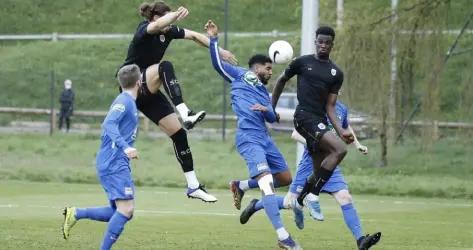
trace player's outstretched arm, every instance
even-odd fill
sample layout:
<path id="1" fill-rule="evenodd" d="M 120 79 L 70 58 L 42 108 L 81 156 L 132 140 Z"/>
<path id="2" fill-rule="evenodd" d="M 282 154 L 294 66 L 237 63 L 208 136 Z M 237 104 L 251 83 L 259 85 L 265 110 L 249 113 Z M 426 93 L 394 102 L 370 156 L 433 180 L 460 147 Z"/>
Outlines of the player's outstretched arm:
<path id="1" fill-rule="evenodd" d="M 189 13 L 189 12 L 186 8 L 181 6 L 182 7 L 179 7 L 177 11 L 171 12 L 170 12 L 154 21 L 151 21 L 147 27 L 146 30 L 148 34 L 156 34 L 163 30 L 165 28 L 166 28 L 173 23 L 180 20 L 184 19 Z"/>
<path id="2" fill-rule="evenodd" d="M 270 123 L 273 123 L 277 121 L 278 119 L 276 112 L 274 110 L 271 105 L 266 106 L 258 103 L 256 103 L 250 107 L 251 110 L 256 111 L 262 112 L 265 120 L 266 121 Z"/>
<path id="3" fill-rule="evenodd" d="M 184 29 L 185 32 L 184 39 L 192 40 L 198 44 L 200 45 L 208 48 L 210 45 L 210 39 L 206 36 L 203 34 L 188 29 Z M 229 51 L 218 47 L 218 52 L 222 60 L 223 60 L 234 65 L 236 65 L 238 62 L 235 56 Z"/>
<path id="4" fill-rule="evenodd" d="M 361 153 L 365 155 L 368 154 L 368 148 L 360 143 L 358 140 L 356 135 L 352 127 L 349 124 L 348 129 L 350 131 L 353 136 L 353 143 L 357 150 Z"/>
<path id="5" fill-rule="evenodd" d="M 218 39 L 218 26 L 210 20 L 205 24 L 205 29 L 210 38 L 209 41 L 209 50 L 213 67 L 225 80 L 231 83 L 234 79 L 238 77 L 240 71 L 237 67 L 225 62 L 221 60 L 221 57 L 219 52 Z"/>
<path id="6" fill-rule="evenodd" d="M 286 83 L 290 78 L 286 76 L 286 72 L 283 72 L 278 78 L 275 86 L 272 93 L 272 100 L 271 100 L 273 108 L 274 109 L 276 108 L 279 98 L 282 93 Z"/>

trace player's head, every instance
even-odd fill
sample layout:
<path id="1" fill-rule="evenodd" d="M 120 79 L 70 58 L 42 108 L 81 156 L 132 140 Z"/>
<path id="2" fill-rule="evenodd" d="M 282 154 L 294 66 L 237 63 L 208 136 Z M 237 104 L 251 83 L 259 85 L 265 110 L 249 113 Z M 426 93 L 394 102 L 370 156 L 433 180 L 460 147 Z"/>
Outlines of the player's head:
<path id="1" fill-rule="evenodd" d="M 64 85 L 65 89 L 71 89 L 72 87 L 72 81 L 70 79 L 66 79 L 64 82 Z"/>
<path id="2" fill-rule="evenodd" d="M 248 63 L 249 67 L 258 77 L 261 82 L 265 85 L 267 84 L 272 75 L 272 61 L 268 56 L 260 54 L 256 54 L 249 59 Z"/>
<path id="3" fill-rule="evenodd" d="M 141 78 L 141 73 L 139 68 L 136 64 L 132 64 L 130 65 L 126 65 L 121 68 L 119 70 L 117 75 L 120 86 L 124 89 L 132 89 L 139 85 Z"/>
<path id="4" fill-rule="evenodd" d="M 316 31 L 315 43 L 317 56 L 323 58 L 328 58 L 333 47 L 335 36 L 335 32 L 332 27 L 326 26 L 320 26 Z"/>
<path id="5" fill-rule="evenodd" d="M 156 1 L 152 3 L 145 2 L 141 4 L 139 10 L 141 15 L 149 21 L 153 21 L 160 17 L 164 16 L 166 14 L 171 11 L 171 8 L 163 1 Z"/>

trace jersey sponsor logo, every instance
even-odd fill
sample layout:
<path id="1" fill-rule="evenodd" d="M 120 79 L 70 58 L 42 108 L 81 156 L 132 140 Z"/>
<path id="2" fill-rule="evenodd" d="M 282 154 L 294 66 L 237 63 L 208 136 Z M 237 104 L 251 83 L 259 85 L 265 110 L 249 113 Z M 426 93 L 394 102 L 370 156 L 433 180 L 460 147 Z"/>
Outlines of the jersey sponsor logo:
<path id="1" fill-rule="evenodd" d="M 323 130 L 327 128 L 326 127 L 325 124 L 321 123 L 320 123 L 317 125 L 319 129 Z"/>
<path id="2" fill-rule="evenodd" d="M 125 106 L 124 104 L 116 103 L 118 104 L 114 104 L 111 109 L 113 111 L 124 112 L 125 110 Z"/>
<path id="3" fill-rule="evenodd" d="M 332 76 L 335 76 L 337 72 L 336 69 L 332 68 L 331 71 Z"/>
<path id="4" fill-rule="evenodd" d="M 269 167 L 267 163 L 260 163 L 255 167 L 257 167 L 257 171 L 261 171 L 269 169 Z"/>
<path id="5" fill-rule="evenodd" d="M 310 67 L 307 68 L 308 71 L 312 71 L 312 68 Z"/>
<path id="6" fill-rule="evenodd" d="M 165 35 L 161 34 L 159 37 L 159 38 L 161 42 L 165 42 Z"/>
<path id="7" fill-rule="evenodd" d="M 260 84 L 257 76 L 254 72 L 250 71 L 248 71 L 244 74 L 243 79 L 247 84 L 248 84 L 252 86 L 258 85 L 262 85 Z"/>
<path id="8" fill-rule="evenodd" d="M 124 191 L 125 195 L 133 195 L 133 189 L 130 187 L 125 187 Z"/>

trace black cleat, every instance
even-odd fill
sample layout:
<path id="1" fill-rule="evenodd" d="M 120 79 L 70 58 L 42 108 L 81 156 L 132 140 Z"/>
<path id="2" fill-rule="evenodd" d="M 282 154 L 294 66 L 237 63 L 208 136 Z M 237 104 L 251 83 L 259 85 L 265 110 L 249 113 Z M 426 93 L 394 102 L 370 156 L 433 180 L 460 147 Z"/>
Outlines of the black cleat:
<path id="1" fill-rule="evenodd" d="M 255 205 L 258 201 L 258 199 L 255 199 L 251 200 L 247 207 L 244 209 L 240 216 L 240 223 L 242 224 L 246 224 L 250 218 L 257 210 L 255 209 Z"/>
<path id="2" fill-rule="evenodd" d="M 188 130 L 192 129 L 196 124 L 204 119 L 206 115 L 206 112 L 204 111 L 200 111 L 196 113 L 192 111 L 189 111 L 188 113 L 188 117 L 184 119 L 183 118 L 183 123 L 184 127 Z"/>
<path id="3" fill-rule="evenodd" d="M 377 243 L 381 238 L 381 232 L 378 232 L 372 235 L 368 234 L 366 236 L 362 236 L 361 238 L 357 240 L 358 249 L 361 250 L 367 250 Z"/>

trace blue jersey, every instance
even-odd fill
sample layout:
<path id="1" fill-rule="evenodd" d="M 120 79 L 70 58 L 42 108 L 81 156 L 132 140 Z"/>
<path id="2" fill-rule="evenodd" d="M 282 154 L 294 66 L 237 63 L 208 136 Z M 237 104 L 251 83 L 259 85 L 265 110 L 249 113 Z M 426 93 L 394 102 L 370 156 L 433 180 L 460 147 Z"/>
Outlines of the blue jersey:
<path id="1" fill-rule="evenodd" d="M 221 60 L 218 51 L 218 38 L 211 38 L 209 47 L 213 66 L 218 73 L 227 81 L 231 83 L 231 92 L 232 108 L 238 118 L 237 125 L 238 130 L 248 132 L 268 132 L 265 123 L 265 121 L 272 123 L 276 121 L 276 115 L 272 106 L 269 94 L 266 88 L 254 72 L 244 68 L 232 65 Z M 268 112 L 255 112 L 249 108 L 255 104 L 260 104 L 264 106 L 268 109 Z"/>
<path id="2" fill-rule="evenodd" d="M 96 166 L 100 175 L 105 175 L 118 172 L 129 168 L 129 160 L 124 151 L 128 147 L 132 147 L 134 143 L 136 136 L 138 121 L 138 113 L 135 101 L 131 95 L 123 91 L 113 102 L 107 115 L 102 125 L 101 145 L 96 160 Z"/>
<path id="3" fill-rule="evenodd" d="M 337 101 L 336 104 L 336 115 L 340 122 L 343 129 L 347 129 L 349 125 L 348 118 L 348 110 L 346 106 L 342 103 L 339 101 Z M 333 132 L 334 130 L 333 126 L 330 122 L 330 121 L 327 116 L 327 121 L 329 125 Z"/>

